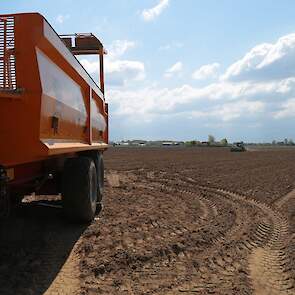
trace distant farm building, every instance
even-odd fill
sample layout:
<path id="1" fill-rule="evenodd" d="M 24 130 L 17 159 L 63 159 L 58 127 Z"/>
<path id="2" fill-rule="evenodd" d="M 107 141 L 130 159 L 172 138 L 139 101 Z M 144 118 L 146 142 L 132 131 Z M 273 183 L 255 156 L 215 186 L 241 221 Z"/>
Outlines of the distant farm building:
<path id="1" fill-rule="evenodd" d="M 172 146 L 175 144 L 172 142 L 164 142 L 163 141 L 162 146 Z"/>
<path id="2" fill-rule="evenodd" d="M 209 142 L 208 141 L 204 141 L 200 143 L 204 146 L 208 146 L 209 144 Z"/>

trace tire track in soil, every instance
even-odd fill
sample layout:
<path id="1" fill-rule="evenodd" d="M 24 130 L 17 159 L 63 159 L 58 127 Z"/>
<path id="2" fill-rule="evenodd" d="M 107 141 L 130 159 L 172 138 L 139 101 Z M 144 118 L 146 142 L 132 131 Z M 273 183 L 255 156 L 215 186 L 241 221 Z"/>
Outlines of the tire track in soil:
<path id="1" fill-rule="evenodd" d="M 204 210 L 200 217 L 202 223 L 200 224 L 185 226 L 181 229 L 172 230 L 171 235 L 180 238 L 180 241 L 173 243 L 169 243 L 163 248 L 158 248 L 155 252 L 151 254 L 149 258 L 140 269 L 136 272 L 139 279 L 138 283 L 125 285 L 125 290 L 131 291 L 135 294 L 146 294 L 149 292 L 157 292 L 165 290 L 168 287 L 179 284 L 179 274 L 185 273 L 189 276 L 192 271 L 191 267 L 187 268 L 187 263 L 186 261 L 191 259 L 186 243 L 192 228 L 199 228 L 203 225 L 208 223 L 208 220 L 215 218 L 217 214 L 215 206 L 212 204 L 203 200 L 201 204 Z M 154 228 L 158 228 L 164 230 L 160 222 L 154 222 L 150 225 Z"/>
<path id="2" fill-rule="evenodd" d="M 218 294 L 230 294 L 229 291 L 233 289 L 232 280 L 236 277 L 238 277 L 245 282 L 244 291 L 249 290 L 246 276 L 244 272 L 238 272 L 246 267 L 246 261 L 238 251 L 231 253 L 227 251 L 224 254 L 221 249 L 227 249 L 233 241 L 235 237 L 237 238 L 239 233 L 244 233 L 249 226 L 248 222 L 243 222 L 247 219 L 245 213 L 250 213 L 238 208 L 236 208 L 237 212 L 236 219 L 232 227 L 222 236 L 212 241 L 212 245 L 205 250 L 202 254 L 195 258 L 202 261 L 199 268 L 195 270 L 191 277 L 191 282 L 168 293 L 168 294 L 189 293 L 196 293 L 205 294 L 209 293 Z M 206 198 L 216 199 L 221 198 L 223 202 L 227 203 L 233 207 L 237 207 L 231 201 L 212 190 L 206 189 Z M 193 191 L 188 191 L 187 185 L 185 185 L 187 189 L 179 191 L 183 194 L 194 194 Z M 244 294 L 241 285 L 236 291 L 240 294 Z M 239 250 L 243 250 L 247 248 L 241 244 Z M 165 188 L 169 191 L 171 190 L 170 186 Z M 239 286 L 240 282 L 236 285 Z M 209 222 L 208 226 L 211 226 Z"/>
<path id="3" fill-rule="evenodd" d="M 268 244 L 261 248 L 254 250 L 250 258 L 250 264 L 252 267 L 252 275 L 254 278 L 254 284 L 256 288 L 256 294 L 263 295 L 295 294 L 295 286 L 294 263 L 290 260 L 294 259 L 294 251 L 293 251 L 295 244 L 295 234 L 291 235 L 289 231 L 289 225 L 287 219 L 282 216 L 283 211 L 286 215 L 288 205 L 293 206 L 295 199 L 295 190 L 292 191 L 276 201 L 273 205 L 276 210 L 266 206 L 265 210 L 269 210 L 269 214 L 273 214 L 274 222 L 274 228 L 272 236 Z M 280 213 L 276 211 L 280 209 Z"/>
<path id="4" fill-rule="evenodd" d="M 139 179 L 135 175 L 131 187 L 123 183 L 123 191 L 118 187 L 117 193 L 126 192 L 126 196 L 130 196 L 132 189 L 137 193 L 141 192 L 141 198 L 145 200 L 147 195 L 151 196 L 147 203 L 152 206 L 140 209 L 149 212 L 162 212 L 164 217 L 173 216 L 166 224 L 159 213 L 151 215 L 151 221 L 140 225 L 134 218 L 129 220 L 128 230 L 116 229 L 121 233 L 117 242 L 122 252 L 109 253 L 111 260 L 104 262 L 102 273 L 98 268 L 98 276 L 87 283 L 92 289 L 84 289 L 87 294 L 215 294 L 223 295 L 236 294 L 255 294 L 259 295 L 270 294 L 294 294 L 294 279 L 290 262 L 288 234 L 288 223 L 277 210 L 263 203 L 239 194 L 217 188 L 206 186 L 202 186 L 192 179 L 187 178 L 182 180 L 177 175 L 173 175 L 176 179 L 156 177 L 152 174 Z M 134 220 L 137 232 L 143 231 L 139 241 L 130 229 Z M 153 204 L 155 199 L 164 200 L 168 207 L 157 207 Z M 265 289 L 269 293 L 261 293 L 260 285 L 267 283 Z M 199 211 L 187 211 L 192 206 L 199 206 Z M 187 214 L 188 223 L 184 222 L 179 214 L 183 215 Z M 133 254 L 134 249 L 139 249 L 143 252 Z M 191 216 L 195 212 L 199 216 Z M 177 225 L 171 224 L 172 219 Z"/>
<path id="5" fill-rule="evenodd" d="M 178 261 L 178 264 L 189 265 L 192 260 L 199 261 L 205 258 L 205 262 L 196 268 L 191 270 L 190 276 L 183 277 L 186 279 L 179 280 L 175 286 L 170 285 L 170 289 L 174 286 L 173 291 L 166 293 L 169 294 L 173 294 L 181 292 L 184 293 L 210 291 L 225 289 L 229 289 L 227 285 L 229 281 L 228 277 L 233 275 L 231 272 L 241 268 L 241 264 L 236 262 L 228 255 L 223 256 L 220 252 L 220 248 L 228 243 L 228 241 L 247 225 L 244 223 L 245 217 L 241 218 L 242 210 L 237 216 L 231 227 L 223 234 L 213 238 L 210 244 L 205 251 L 202 251 L 201 255 L 195 255 L 195 249 L 190 249 L 185 252 L 184 257 L 188 258 L 183 261 Z M 224 198 L 219 205 L 212 205 L 215 196 L 217 195 L 210 191 L 211 199 L 208 198 L 208 191 L 207 193 L 207 197 L 202 199 L 208 201 L 210 207 L 214 207 L 215 217 L 218 209 L 223 209 L 221 204 L 228 203 L 231 207 L 233 204 Z M 168 186 L 161 183 L 159 185 L 154 187 L 153 189 L 157 190 L 161 189 L 171 193 L 176 191 L 173 187 L 173 182 Z M 176 188 L 181 195 L 188 195 L 200 198 L 195 192 Z M 190 283 L 189 286 L 176 287 L 182 285 L 185 281 L 197 281 L 199 282 L 198 286 L 192 287 Z M 206 225 L 210 228 L 213 224 L 208 220 Z M 213 257 L 213 259 L 208 259 L 208 257 Z M 151 188 L 151 183 L 148 187 Z"/>
<path id="6" fill-rule="evenodd" d="M 233 198 L 252 204 L 261 210 L 269 218 L 270 222 L 266 223 L 260 223 L 256 233 L 256 237 L 250 245 L 251 252 L 248 259 L 249 263 L 250 276 L 254 290 L 254 294 L 261 295 L 290 295 L 295 293 L 295 285 L 294 274 L 291 267 L 291 262 L 289 252 L 289 244 L 290 240 L 289 238 L 288 221 L 278 212 L 269 206 L 253 199 L 250 199 L 244 196 L 221 190 Z M 259 245 L 257 241 L 268 233 L 270 236 L 267 242 Z"/>
<path id="7" fill-rule="evenodd" d="M 266 205 L 244 196 L 220 189 L 206 187 L 198 185 L 191 179 L 188 181 L 194 183 L 194 186 L 209 193 L 213 193 L 217 197 L 223 197 L 234 203 L 239 203 L 242 209 L 249 206 L 264 213 L 269 218 L 261 220 L 256 220 L 258 223 L 253 235 L 253 229 L 249 231 L 247 235 L 241 242 L 234 238 L 237 232 L 239 227 L 232 231 L 232 235 L 229 235 L 225 238 L 229 241 L 228 245 L 234 244 L 230 252 L 234 253 L 238 250 L 245 253 L 242 261 L 244 261 L 244 271 L 250 280 L 249 287 L 245 286 L 244 290 L 239 290 L 240 294 L 250 294 L 253 287 L 253 293 L 258 295 L 275 294 L 294 294 L 295 289 L 294 278 L 292 271 L 290 259 L 287 247 L 289 242 L 288 237 L 288 222 L 278 212 Z M 196 274 L 194 281 L 199 283 L 192 288 L 192 282 L 189 287 L 183 287 L 178 291 L 187 293 L 200 292 L 205 294 L 218 292 L 219 294 L 227 293 L 235 287 L 231 281 L 235 276 L 241 265 L 234 265 L 234 259 L 228 254 L 216 256 L 212 259 L 208 259 L 204 264 L 206 266 L 199 269 L 201 274 Z M 249 256 L 248 261 L 248 265 L 245 265 L 245 256 Z M 226 277 L 227 285 L 222 282 L 224 277 Z M 182 190 L 181 193 L 191 193 L 186 190 Z M 248 221 L 250 216 L 245 216 Z M 171 190 L 167 186 L 166 190 Z M 237 216 L 242 216 L 240 212 Z M 171 294 L 176 294 L 172 290 Z M 188 187 L 188 183 L 184 182 Z"/>
<path id="8" fill-rule="evenodd" d="M 275 202 L 274 201 L 274 206 L 278 208 L 279 209 L 283 207 L 284 207 L 284 205 L 288 202 L 293 201 L 291 200 L 295 200 L 295 190 L 293 190 L 281 198 L 279 199 Z"/>
<path id="9" fill-rule="evenodd" d="M 130 250 L 136 248 L 136 243 L 132 245 L 128 244 L 128 231 L 125 232 L 121 239 L 124 252 L 117 252 L 116 256 L 110 261 L 103 264 L 103 268 L 97 282 L 95 287 L 92 280 L 92 290 L 105 294 L 134 294 L 166 294 L 171 290 L 191 279 L 192 274 L 198 272 L 199 268 L 198 257 L 206 248 L 223 241 L 223 237 L 230 229 L 233 224 L 226 222 L 226 216 L 231 215 L 235 219 L 230 207 L 219 200 L 213 200 L 200 196 L 196 197 L 196 192 L 185 195 L 174 190 L 167 194 L 167 191 L 162 191 L 156 184 L 153 189 L 148 181 L 148 186 L 144 183 L 140 183 L 136 184 L 136 191 L 144 190 L 155 199 L 171 198 L 172 207 L 167 209 L 163 213 L 166 217 L 171 217 L 174 223 L 163 223 L 161 219 L 151 222 L 150 228 L 146 228 L 146 224 L 142 224 L 142 233 L 150 232 L 150 235 L 154 237 L 153 246 L 147 253 L 143 252 L 139 255 L 131 255 Z M 192 215 L 193 211 L 194 203 L 196 208 L 202 208 L 201 214 Z M 121 276 L 121 281 L 116 290 L 114 285 L 118 283 L 112 278 Z M 156 228 L 159 228 L 158 235 L 155 231 L 155 236 L 151 231 Z M 159 232 L 163 236 L 162 243 L 158 236 Z M 149 244 L 150 240 L 144 240 L 145 247 Z M 124 272 L 124 279 L 122 279 L 121 272 Z M 120 271 L 116 270 L 120 264 Z M 141 197 L 145 199 L 143 192 Z M 223 208 L 223 210 L 219 212 L 219 208 Z M 124 254 L 121 259 L 121 254 Z"/>
<path id="10" fill-rule="evenodd" d="M 295 246 L 295 190 L 293 190 L 278 200 L 274 203 L 274 206 L 279 209 L 279 210 L 283 215 L 288 217 L 289 225 L 289 230 L 291 233 L 290 239 L 289 246 L 290 251 L 288 251 L 291 258 L 292 268 L 295 273 L 295 250 L 294 252 Z"/>
<path id="11" fill-rule="evenodd" d="M 220 189 L 206 187 L 195 185 L 198 189 L 206 193 L 206 197 L 200 196 L 192 191 L 173 188 L 160 184 L 161 190 L 177 193 L 183 196 L 188 195 L 197 197 L 202 213 L 199 217 L 203 224 L 209 225 L 218 214 L 221 206 L 212 200 L 219 197 L 236 209 L 236 219 L 232 227 L 224 234 L 212 240 L 213 244 L 198 257 L 194 257 L 191 249 L 182 249 L 174 258 L 166 257 L 162 263 L 147 265 L 138 273 L 151 278 L 140 286 L 134 285 L 132 281 L 127 281 L 121 291 L 125 291 L 129 294 L 139 294 L 138 291 L 151 292 L 157 292 L 155 285 L 161 286 L 161 291 L 165 290 L 163 285 L 167 284 L 167 275 L 170 280 L 175 280 L 175 276 L 170 277 L 164 270 L 165 278 L 161 280 L 161 273 L 165 268 L 165 264 L 173 264 L 176 273 L 180 275 L 187 274 L 182 279 L 178 279 L 174 284 L 169 283 L 172 291 L 167 290 L 166 294 L 190 293 L 209 294 L 228 294 L 234 290 L 242 294 L 277 295 L 294 294 L 294 280 L 287 251 L 288 241 L 288 222 L 277 212 L 268 206 L 244 196 Z M 44 295 L 63 294 L 78 294 L 80 286 L 78 264 L 79 259 L 73 250 L 66 263 L 48 290 Z M 253 220 L 249 223 L 248 213 L 254 208 L 261 211 L 267 216 L 253 228 Z M 201 266 L 197 268 L 186 268 L 191 259 L 205 258 Z M 242 273 L 245 285 L 238 289 L 233 281 Z M 289 195 L 277 203 L 278 208 L 295 195 Z M 158 185 L 149 185 L 148 190 L 155 190 L 160 189 Z M 162 226 L 155 220 L 151 226 L 156 227 Z M 229 253 L 228 249 L 229 245 L 233 248 Z M 248 230 L 248 235 L 244 235 Z M 244 257 L 249 256 L 248 260 Z"/>

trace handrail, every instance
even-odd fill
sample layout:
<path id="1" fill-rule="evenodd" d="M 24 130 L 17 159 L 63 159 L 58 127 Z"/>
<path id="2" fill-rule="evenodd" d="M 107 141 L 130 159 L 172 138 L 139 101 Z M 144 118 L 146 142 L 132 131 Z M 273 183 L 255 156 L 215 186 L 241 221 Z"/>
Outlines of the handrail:
<path id="1" fill-rule="evenodd" d="M 0 90 L 14 90 L 17 88 L 16 81 L 16 74 L 15 57 L 14 46 L 15 42 L 14 38 L 14 17 L 1 17 L 0 20 L 0 79 Z"/>

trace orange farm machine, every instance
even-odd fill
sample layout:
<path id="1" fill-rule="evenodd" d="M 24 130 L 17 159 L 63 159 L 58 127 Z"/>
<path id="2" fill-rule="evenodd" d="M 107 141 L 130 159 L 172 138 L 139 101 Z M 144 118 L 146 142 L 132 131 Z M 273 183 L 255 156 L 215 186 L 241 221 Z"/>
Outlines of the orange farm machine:
<path id="1" fill-rule="evenodd" d="M 22 14 L 0 15 L 0 217 L 7 216 L 13 203 L 34 192 L 39 195 L 52 195 L 61 194 L 64 211 L 69 218 L 83 222 L 90 222 L 94 217 L 97 205 L 101 201 L 104 177 L 103 154 L 108 145 L 108 107 L 104 97 L 104 57 L 105 51 L 101 42 L 92 34 L 76 34 L 59 36 L 42 15 L 35 13 L 24 13 Z M 99 63 L 99 84 L 98 86 L 75 57 L 75 55 L 98 55 Z"/>

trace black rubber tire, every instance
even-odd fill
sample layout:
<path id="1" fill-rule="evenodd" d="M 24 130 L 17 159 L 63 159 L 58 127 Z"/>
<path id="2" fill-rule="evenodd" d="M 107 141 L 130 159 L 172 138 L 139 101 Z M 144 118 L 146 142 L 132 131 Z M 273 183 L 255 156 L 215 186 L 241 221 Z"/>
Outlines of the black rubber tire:
<path id="1" fill-rule="evenodd" d="M 100 202 L 102 201 L 104 188 L 104 166 L 103 157 L 102 153 L 98 153 L 96 163 L 97 172 L 98 186 L 98 196 L 97 201 Z"/>
<path id="2" fill-rule="evenodd" d="M 62 183 L 62 201 L 65 214 L 70 220 L 78 222 L 87 223 L 91 222 L 95 217 L 98 192 L 97 194 L 98 188 L 96 167 L 93 160 L 87 157 L 80 157 L 67 160 L 64 167 Z"/>

